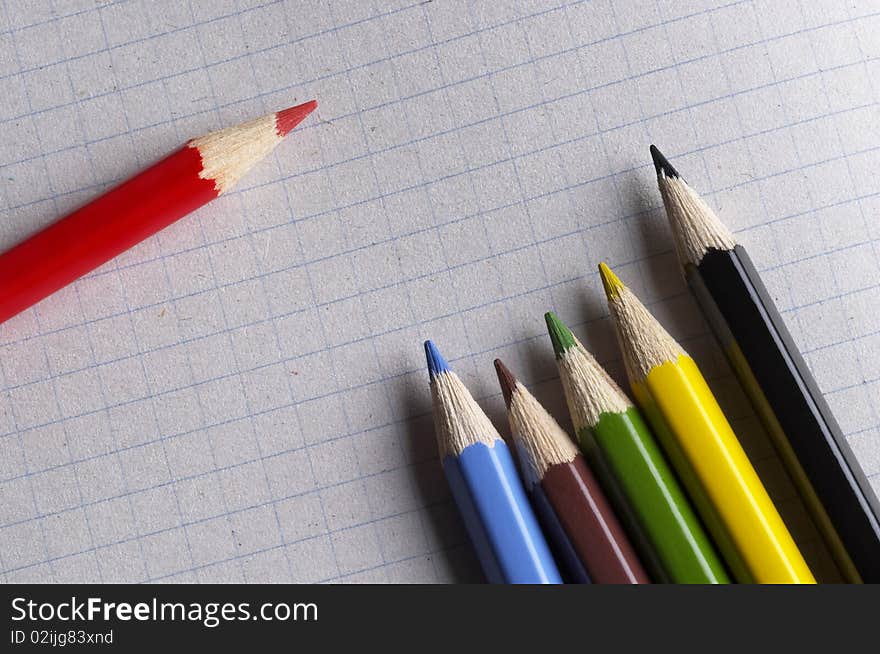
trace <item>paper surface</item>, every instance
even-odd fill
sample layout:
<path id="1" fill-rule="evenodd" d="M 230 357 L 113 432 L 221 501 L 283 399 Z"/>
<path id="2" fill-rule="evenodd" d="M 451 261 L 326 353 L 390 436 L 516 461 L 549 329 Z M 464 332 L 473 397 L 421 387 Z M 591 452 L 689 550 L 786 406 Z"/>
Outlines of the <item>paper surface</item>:
<path id="1" fill-rule="evenodd" d="M 653 141 L 717 210 L 753 257 L 875 488 L 880 483 L 880 3 L 795 1 L 465 2 L 447 0 L 370 2 L 3 0 L 0 17 L 0 248 L 8 247 L 194 136 L 315 97 L 320 108 L 234 191 L 0 327 L 0 567 L 3 581 L 475 581 L 481 579 L 436 459 L 421 341 L 433 338 L 501 429 L 507 431 L 491 361 L 498 356 L 568 425 L 542 314 L 554 310 L 622 381 L 622 368 L 596 273 L 597 262 L 607 261 L 699 361 L 760 470 L 773 479 L 779 466 L 678 273 L 647 147 Z M 819 548 L 788 485 L 769 488 L 813 557 Z"/>

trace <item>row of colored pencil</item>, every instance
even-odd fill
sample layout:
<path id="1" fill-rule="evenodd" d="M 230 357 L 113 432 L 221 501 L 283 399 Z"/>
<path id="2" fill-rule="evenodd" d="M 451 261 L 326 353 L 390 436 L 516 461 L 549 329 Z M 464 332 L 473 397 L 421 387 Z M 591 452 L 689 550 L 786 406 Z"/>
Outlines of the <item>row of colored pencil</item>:
<path id="1" fill-rule="evenodd" d="M 431 341 L 425 343 L 441 462 L 487 578 L 494 583 L 651 583 L 815 583 L 815 578 L 694 360 L 606 265 L 600 264 L 600 273 L 636 406 L 570 331 L 552 312 L 545 317 L 578 446 L 500 360 L 494 362 L 505 401 L 518 470 L 507 444 Z M 816 522 L 844 579 L 852 582 L 880 580 L 880 533 L 877 502 L 750 260 L 710 208 L 652 145 L 660 190 L 687 278 Z"/>

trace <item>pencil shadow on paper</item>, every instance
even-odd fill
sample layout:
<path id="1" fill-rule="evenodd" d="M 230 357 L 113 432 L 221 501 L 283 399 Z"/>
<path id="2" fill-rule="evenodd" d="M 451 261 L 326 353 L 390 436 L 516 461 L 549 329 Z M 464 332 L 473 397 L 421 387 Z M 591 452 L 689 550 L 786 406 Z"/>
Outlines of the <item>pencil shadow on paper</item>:
<path id="1" fill-rule="evenodd" d="M 391 395 L 396 414 L 408 416 L 402 426 L 405 436 L 404 447 L 411 465 L 415 496 L 423 518 L 423 524 L 431 551 L 427 556 L 431 558 L 439 580 L 454 583 L 475 583 L 483 581 L 483 576 L 474 552 L 468 540 L 464 525 L 452 500 L 438 457 L 432 417 L 429 392 L 400 391 Z"/>

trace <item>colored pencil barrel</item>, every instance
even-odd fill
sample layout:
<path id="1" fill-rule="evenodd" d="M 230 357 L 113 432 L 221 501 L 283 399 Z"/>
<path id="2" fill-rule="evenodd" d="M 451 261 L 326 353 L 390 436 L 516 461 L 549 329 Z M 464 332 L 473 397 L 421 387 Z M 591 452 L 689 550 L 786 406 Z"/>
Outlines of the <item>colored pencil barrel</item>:
<path id="1" fill-rule="evenodd" d="M 66 216 L 0 255 L 0 323 L 36 303 L 218 196 L 213 181 L 199 178 L 202 165 L 199 152 L 193 148 L 184 147 L 90 203 Z"/>
<path id="2" fill-rule="evenodd" d="M 749 576 L 741 580 L 762 583 L 816 583 L 813 576 L 698 368 L 691 359 L 612 272 L 603 264 L 600 268 L 635 396 L 658 431 L 667 431 L 672 434 L 680 450 L 669 455 L 689 489 L 697 482 L 712 506 L 695 500 L 708 526 L 727 556 L 731 553 L 724 543 L 731 543 Z M 734 559 L 730 562 L 735 574 L 740 570 L 739 562 Z"/>
<path id="3" fill-rule="evenodd" d="M 634 407 L 623 413 L 604 413 L 592 433 L 624 488 L 627 499 L 634 508 L 671 582 L 704 584 L 729 583 L 729 577 L 715 549 L 638 411 Z"/>
<path id="4" fill-rule="evenodd" d="M 69 214 L 0 255 L 0 322 L 7 320 L 227 191 L 258 161 L 271 151 L 287 134 L 316 107 L 313 101 L 247 123 L 214 132 L 192 140 L 173 153 L 89 203 Z"/>
<path id="5" fill-rule="evenodd" d="M 740 580 L 761 583 L 814 583 L 814 578 L 791 536 L 694 362 L 690 357 L 682 356 L 676 361 L 654 368 L 642 384 L 633 384 L 633 390 L 640 403 L 655 406 L 657 410 L 647 412 L 657 420 L 659 429 L 669 429 L 675 436 L 696 478 L 706 494 L 727 534 L 717 538 L 731 541 L 750 576 Z M 736 571 L 741 566 L 733 561 L 730 566 Z M 708 518 L 707 522 L 712 525 L 715 518 Z M 690 479 L 691 472 L 681 474 Z"/>
<path id="6" fill-rule="evenodd" d="M 526 487 L 542 514 L 559 551 L 573 553 L 581 565 L 572 565 L 568 557 L 564 558 L 571 575 L 576 578 L 584 569 L 593 583 L 616 584 L 642 584 L 651 582 L 635 551 L 598 483 L 571 439 L 552 417 L 499 360 L 495 364 L 508 408 L 508 416 Z"/>
<path id="7" fill-rule="evenodd" d="M 529 502 L 506 444 L 456 375 L 450 368 L 434 345 L 429 340 L 425 345 L 431 382 L 433 413 L 441 463 L 468 533 L 487 578 L 492 583 L 533 584 L 562 583 L 562 579 L 545 538 Z"/>
<path id="8" fill-rule="evenodd" d="M 570 584 L 583 584 L 594 583 L 580 555 L 568 535 L 553 506 L 539 485 L 534 485 L 527 491 L 540 525 L 548 541 L 565 583 Z"/>
<path id="9" fill-rule="evenodd" d="M 614 484 L 629 507 L 643 540 L 634 542 L 640 549 L 641 560 L 657 568 L 648 568 L 655 579 L 675 583 L 729 583 L 729 578 L 721 560 L 669 465 L 637 409 L 565 325 L 551 313 L 545 315 L 567 401 L 582 450 L 602 459 L 610 479 L 602 478 L 603 484 Z"/>
<path id="10" fill-rule="evenodd" d="M 497 441 L 493 448 L 480 443 L 466 447 L 458 457 L 447 457 L 443 462 L 443 467 L 457 504 L 472 504 L 474 510 L 465 515 L 466 528 L 472 541 L 489 545 L 479 547 L 478 556 L 492 583 L 527 584 L 562 583 L 548 546 L 517 477 L 516 468 L 508 448 L 503 441 Z"/>
<path id="11" fill-rule="evenodd" d="M 547 498 L 592 581 L 601 584 L 648 584 L 650 580 L 624 530 L 618 521 L 599 484 L 587 466 L 582 456 L 578 455 L 572 462 L 554 465 L 548 469 L 541 482 L 541 491 Z"/>
<path id="12" fill-rule="evenodd" d="M 738 244 L 732 252 L 708 252 L 698 267 L 686 265 L 686 276 L 709 320 L 745 390 L 780 454 L 845 579 L 852 582 L 880 583 L 880 504 L 770 297 L 744 249 Z M 723 319 L 723 325 L 711 319 L 713 313 Z"/>
<path id="13" fill-rule="evenodd" d="M 792 338 L 748 254 L 705 201 L 685 181 L 653 144 L 651 148 L 658 184 L 686 278 L 793 481 L 845 580 L 880 582 L 880 504 Z"/>

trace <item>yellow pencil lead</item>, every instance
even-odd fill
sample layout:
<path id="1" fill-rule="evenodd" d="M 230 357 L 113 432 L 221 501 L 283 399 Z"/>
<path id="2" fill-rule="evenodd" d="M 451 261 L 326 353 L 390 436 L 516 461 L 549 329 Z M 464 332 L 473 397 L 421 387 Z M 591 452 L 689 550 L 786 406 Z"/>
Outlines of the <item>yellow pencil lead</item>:
<path id="1" fill-rule="evenodd" d="M 621 289 L 625 288 L 624 284 L 604 262 L 599 263 L 599 270 L 606 296 L 611 300 L 617 298 Z"/>

